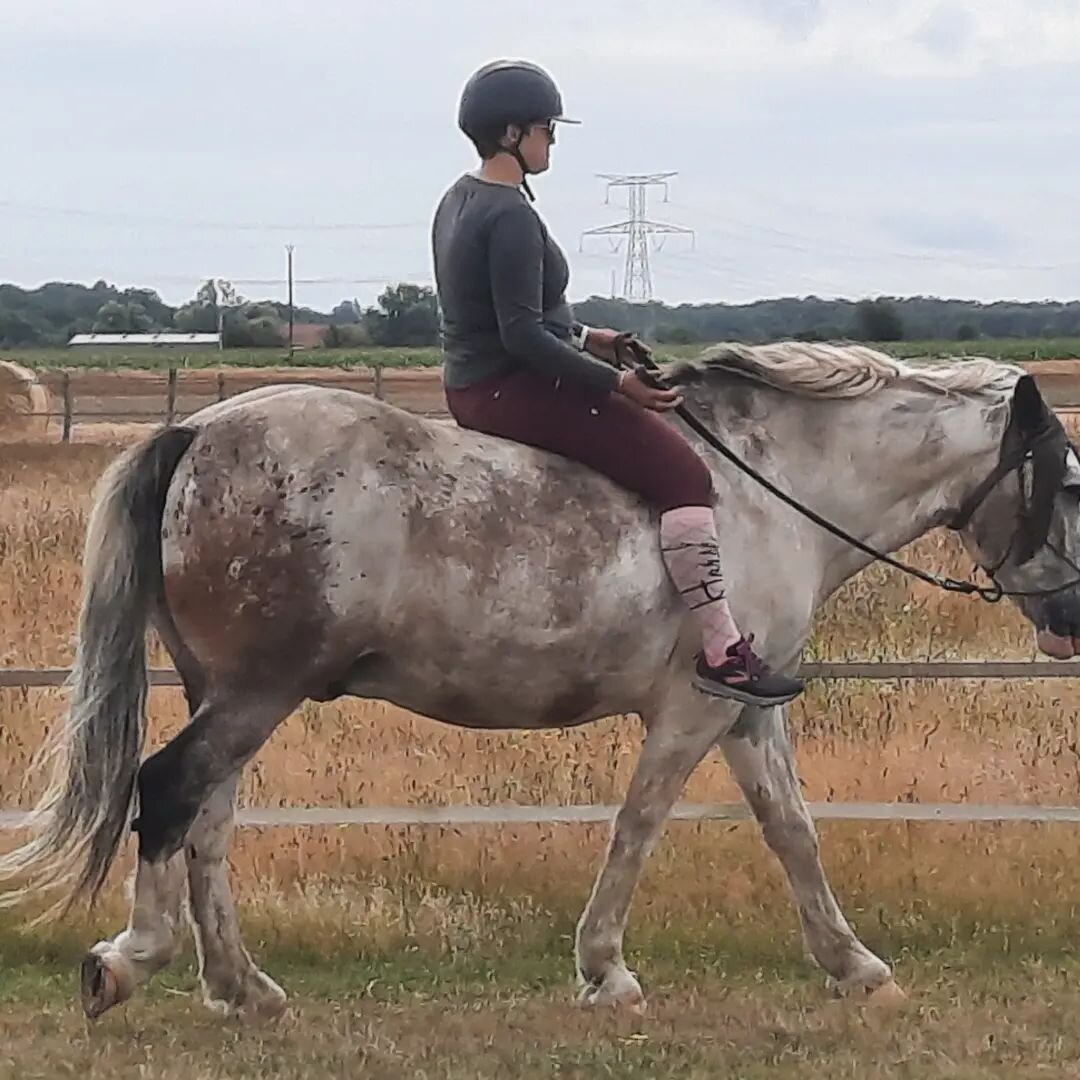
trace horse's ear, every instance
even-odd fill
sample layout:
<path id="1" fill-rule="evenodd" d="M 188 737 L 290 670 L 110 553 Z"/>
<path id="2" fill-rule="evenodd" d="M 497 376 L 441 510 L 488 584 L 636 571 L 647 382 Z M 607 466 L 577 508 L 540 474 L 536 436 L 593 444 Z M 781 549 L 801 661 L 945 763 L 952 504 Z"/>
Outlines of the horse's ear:
<path id="1" fill-rule="evenodd" d="M 1019 378 L 1014 389 L 1013 404 L 1013 416 L 1021 430 L 1034 431 L 1041 429 L 1045 421 L 1046 406 L 1033 376 L 1026 374 Z"/>

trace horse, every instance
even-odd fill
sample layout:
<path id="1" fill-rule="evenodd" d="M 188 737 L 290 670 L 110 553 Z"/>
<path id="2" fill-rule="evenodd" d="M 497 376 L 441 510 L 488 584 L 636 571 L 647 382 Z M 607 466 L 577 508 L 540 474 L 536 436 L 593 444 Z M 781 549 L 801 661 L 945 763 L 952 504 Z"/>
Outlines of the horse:
<path id="1" fill-rule="evenodd" d="M 292 385 L 258 389 L 212 405 L 125 451 L 103 474 L 87 526 L 82 604 L 68 715 L 45 742 L 52 773 L 25 843 L 0 860 L 6 899 L 58 890 L 60 908 L 99 891 L 129 827 L 139 842 L 128 928 L 91 948 L 81 965 L 81 1005 L 92 1019 L 126 999 L 179 951 L 185 892 L 206 1004 L 227 1014 L 273 1017 L 286 1008 L 286 993 L 252 960 L 241 938 L 225 865 L 240 772 L 299 703 L 348 695 L 386 700 L 436 721 L 478 728 L 555 729 L 635 713 L 644 729 L 639 758 L 575 936 L 578 997 L 585 1004 L 644 1008 L 642 986 L 622 958 L 628 910 L 643 865 L 688 777 L 709 750 L 718 746 L 789 880 L 808 950 L 838 991 L 880 999 L 902 995 L 889 964 L 863 945 L 845 918 L 822 869 L 815 829 L 801 793 L 784 711 L 710 698 L 691 687 L 695 635 L 662 564 L 655 514 L 635 496 L 564 458 L 411 414 L 351 390 Z M 864 346 L 784 342 L 761 346 L 724 345 L 662 368 L 690 409 L 746 465 L 868 545 L 863 551 L 817 525 L 714 454 L 675 416 L 713 468 L 723 562 L 733 611 L 775 669 L 794 671 L 821 603 L 879 553 L 894 552 L 936 527 L 955 527 L 972 558 L 1024 611 L 1042 651 L 1062 659 L 1080 652 L 1080 593 L 1068 572 L 1080 554 L 1080 460 L 1028 373 L 982 357 L 950 364 L 911 365 Z M 175 663 L 190 709 L 190 723 L 140 766 L 147 687 L 145 636 L 152 626 Z"/>

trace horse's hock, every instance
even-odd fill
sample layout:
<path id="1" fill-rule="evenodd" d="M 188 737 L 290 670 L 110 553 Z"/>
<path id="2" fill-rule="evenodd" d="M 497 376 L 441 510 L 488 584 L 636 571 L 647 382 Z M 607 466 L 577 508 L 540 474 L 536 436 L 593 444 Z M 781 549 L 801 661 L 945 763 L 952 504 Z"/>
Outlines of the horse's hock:
<path id="1" fill-rule="evenodd" d="M 43 437 L 47 433 L 50 408 L 50 396 L 33 371 L 11 361 L 0 360 L 0 441 L 16 439 Z"/>

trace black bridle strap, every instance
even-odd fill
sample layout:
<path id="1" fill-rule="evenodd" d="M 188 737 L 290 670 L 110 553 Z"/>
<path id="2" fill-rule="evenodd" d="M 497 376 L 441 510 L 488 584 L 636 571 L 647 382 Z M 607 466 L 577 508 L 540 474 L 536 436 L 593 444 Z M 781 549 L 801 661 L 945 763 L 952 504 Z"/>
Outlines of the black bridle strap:
<path id="1" fill-rule="evenodd" d="M 1053 589 L 1037 590 L 1006 590 L 994 579 L 992 585 L 986 586 L 932 573 L 902 561 L 873 547 L 803 504 L 777 486 L 744 461 L 718 438 L 682 403 L 673 411 L 709 445 L 737 468 L 782 502 L 827 532 L 870 557 L 935 587 L 950 592 L 976 596 L 989 603 L 995 603 L 1004 597 L 1033 597 L 1054 595 L 1080 584 L 1080 566 L 1054 551 L 1078 575 L 1073 581 Z M 615 347 L 617 364 L 631 368 L 642 382 L 657 389 L 673 389 L 663 381 L 659 369 L 647 351 L 636 341 L 621 336 Z M 998 475 L 992 484 L 986 485 L 986 494 L 1002 478 Z M 624 353 L 629 351 L 635 363 L 626 361 Z M 1012 469 L 1018 468 L 1024 459 L 1023 455 Z"/>
<path id="2" fill-rule="evenodd" d="M 966 527 L 975 513 L 992 491 L 1005 477 L 1019 469 L 1032 454 L 1036 448 L 1056 435 L 1055 431 L 1048 424 L 1039 431 L 1020 441 L 1011 452 L 1003 452 L 996 467 L 976 488 L 946 523 L 948 528 L 959 531 Z"/>

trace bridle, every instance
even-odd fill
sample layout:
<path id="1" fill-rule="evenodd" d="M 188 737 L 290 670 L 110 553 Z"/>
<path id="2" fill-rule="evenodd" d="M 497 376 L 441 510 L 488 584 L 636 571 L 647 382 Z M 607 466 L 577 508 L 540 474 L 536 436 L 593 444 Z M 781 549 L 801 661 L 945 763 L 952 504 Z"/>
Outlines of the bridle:
<path id="1" fill-rule="evenodd" d="M 827 532 L 875 560 L 944 591 L 975 596 L 991 604 L 1005 597 L 1028 598 L 1051 596 L 1080 585 L 1080 567 L 1048 539 L 1056 494 L 1063 478 L 1069 442 L 1061 426 L 1047 413 L 1038 430 L 1024 430 L 1013 415 L 1004 434 L 1000 459 L 992 472 L 943 524 L 956 531 L 965 528 L 993 490 L 1011 473 L 1019 473 L 1022 505 L 1019 522 L 1001 558 L 990 568 L 982 568 L 993 584 L 985 585 L 936 574 L 904 562 L 875 548 L 796 500 L 744 461 L 728 447 L 682 403 L 673 411 L 706 443 L 772 495 Z M 996 577 L 1022 539 L 1023 543 L 1016 565 L 1023 565 L 1045 546 L 1077 576 L 1064 584 L 1050 589 L 1014 590 L 1003 588 Z M 615 343 L 616 366 L 632 369 L 641 381 L 655 388 L 670 389 L 646 346 L 629 334 L 619 336 Z"/>

